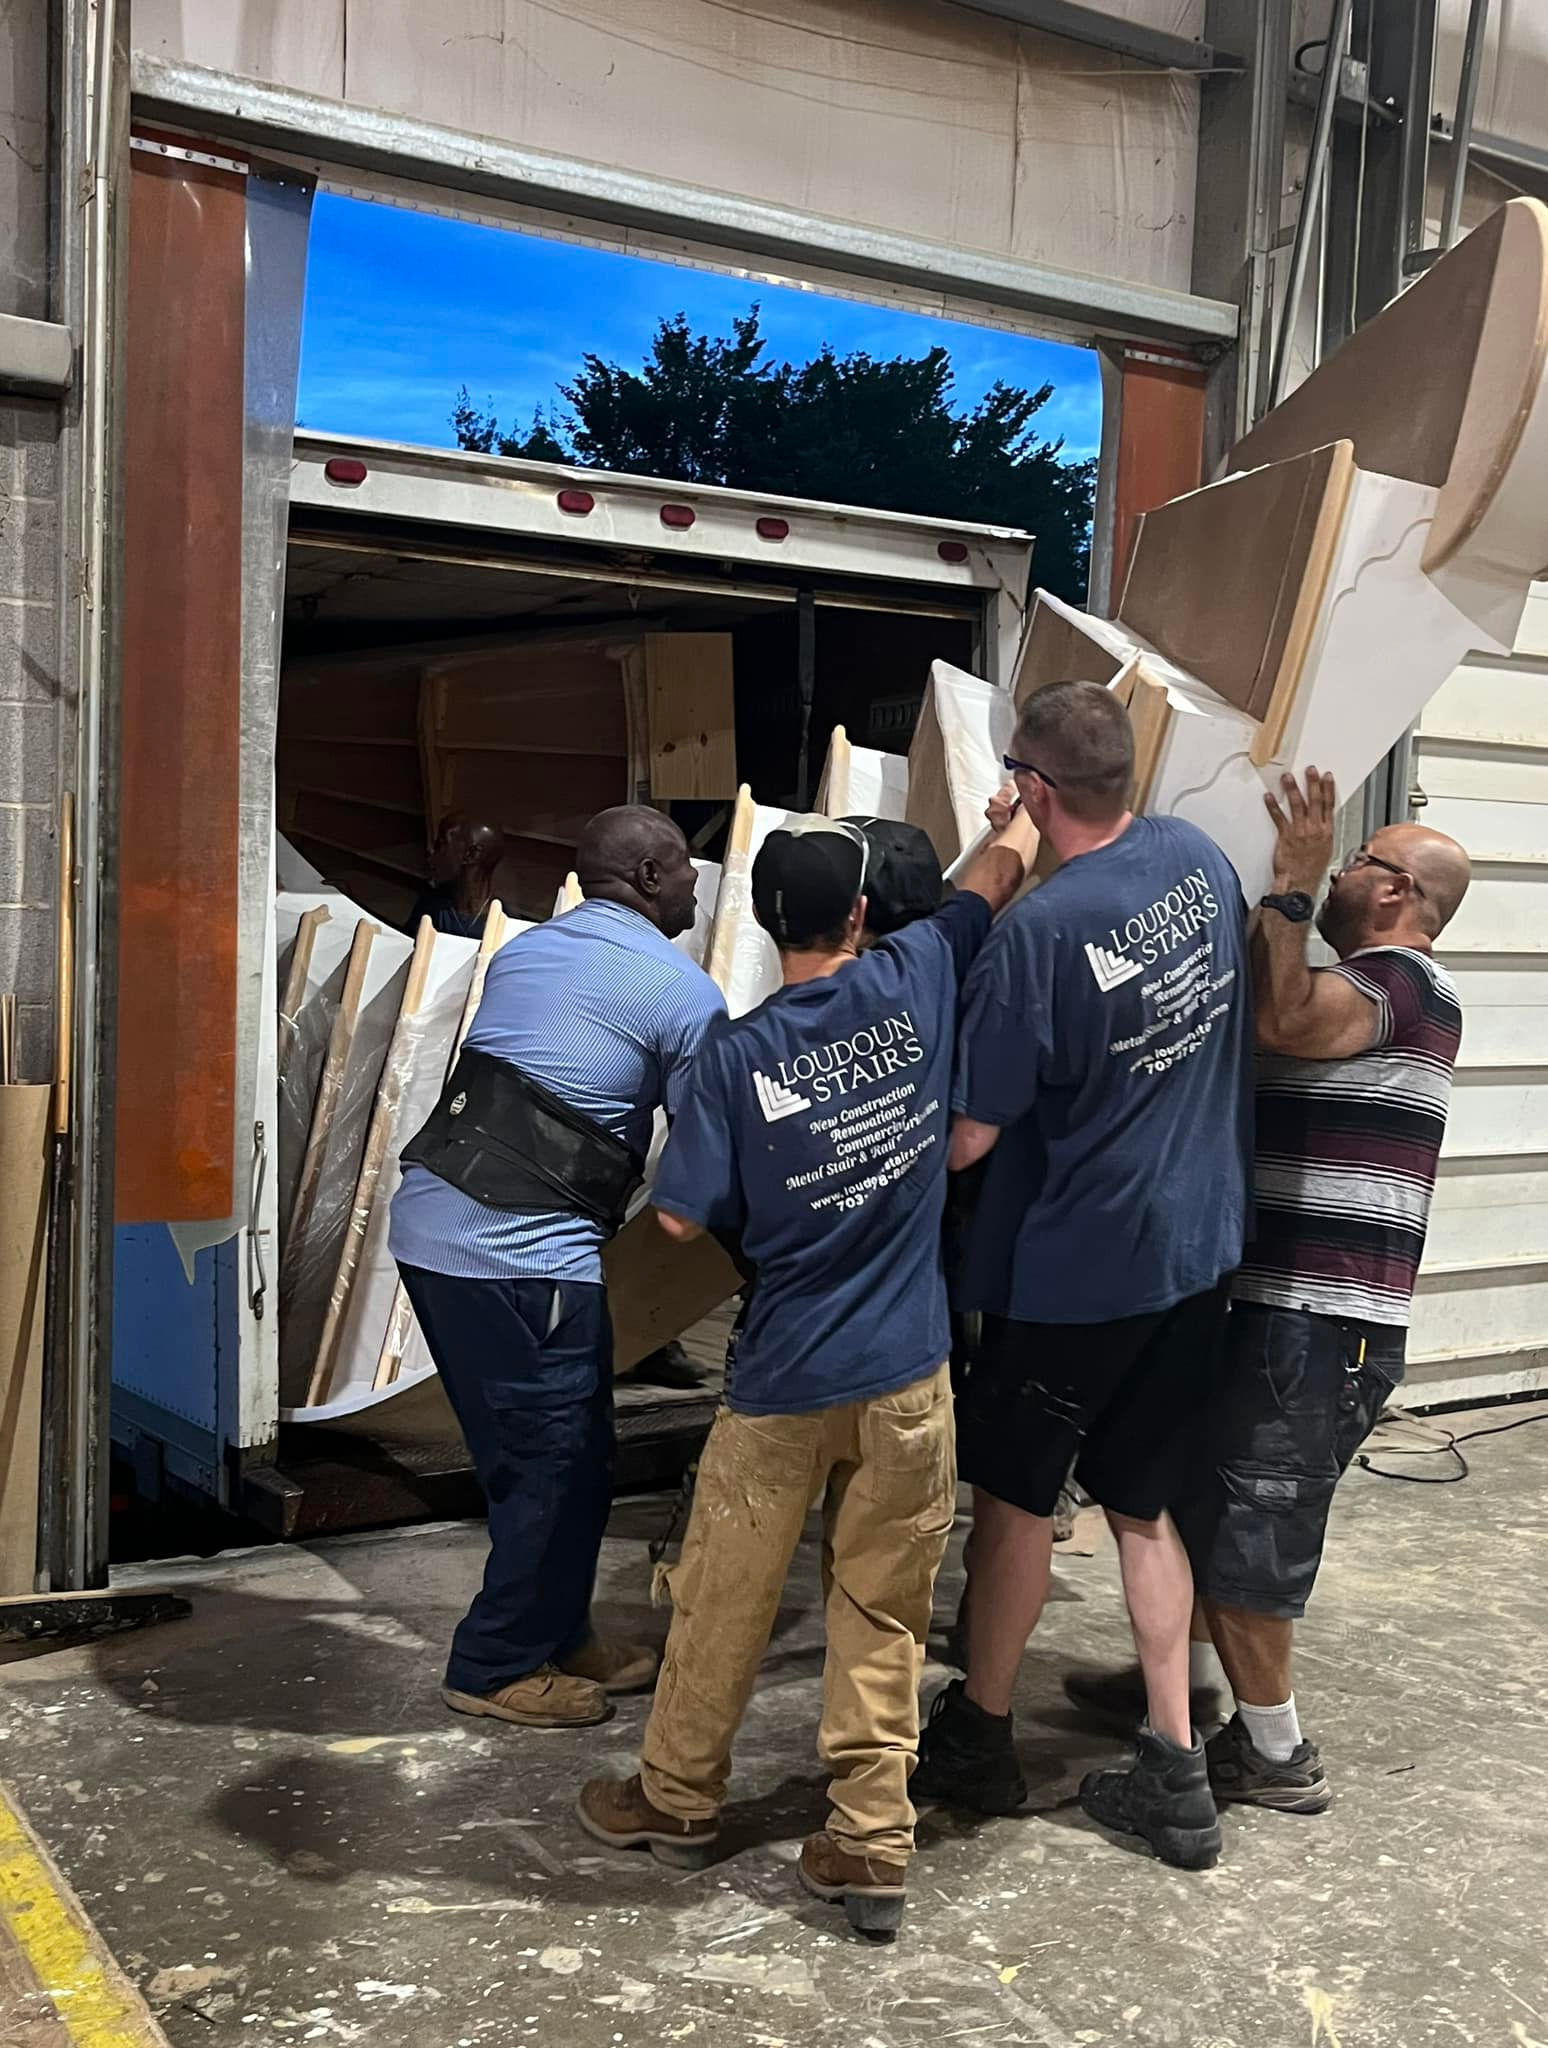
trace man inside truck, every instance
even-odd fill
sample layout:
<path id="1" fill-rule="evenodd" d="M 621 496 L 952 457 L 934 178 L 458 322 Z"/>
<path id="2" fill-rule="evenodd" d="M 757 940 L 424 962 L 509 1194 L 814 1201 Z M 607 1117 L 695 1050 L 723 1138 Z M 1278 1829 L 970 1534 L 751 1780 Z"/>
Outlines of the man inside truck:
<path id="1" fill-rule="evenodd" d="M 505 849 L 504 834 L 497 828 L 454 812 L 441 821 L 430 857 L 430 887 L 419 895 L 405 929 L 411 937 L 417 933 L 421 920 L 427 916 L 436 931 L 459 937 L 481 939 L 489 910 L 495 899 L 494 876 Z"/>
<path id="2" fill-rule="evenodd" d="M 524 933 L 492 957 L 476 1018 L 439 1106 L 404 1153 L 404 1173 L 392 1212 L 390 1247 L 485 1490 L 492 1546 L 482 1587 L 456 1632 L 442 1696 L 454 1711 L 545 1729 L 592 1725 L 611 1717 L 610 1695 L 650 1688 L 660 1660 L 652 1649 L 594 1638 L 589 1606 L 611 1495 L 613 1432 L 612 1337 L 600 1256 L 639 1184 L 657 1107 L 674 1114 L 706 1029 L 725 1006 L 712 980 L 670 941 L 693 925 L 696 875 L 681 829 L 652 809 L 623 805 L 592 818 L 577 849 L 576 870 L 585 900 L 576 910 Z"/>

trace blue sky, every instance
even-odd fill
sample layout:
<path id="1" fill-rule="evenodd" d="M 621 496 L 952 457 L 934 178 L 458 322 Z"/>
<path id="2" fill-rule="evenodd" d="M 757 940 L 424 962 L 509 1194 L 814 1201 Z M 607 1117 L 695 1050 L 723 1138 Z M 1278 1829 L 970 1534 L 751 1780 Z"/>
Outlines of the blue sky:
<path id="1" fill-rule="evenodd" d="M 1037 421 L 1042 436 L 1064 436 L 1071 457 L 1096 453 L 1101 429 L 1097 357 L 1074 347 L 596 250 L 319 192 L 314 207 L 304 324 L 298 416 L 308 428 L 433 445 L 451 444 L 450 412 L 463 383 L 479 406 L 491 397 L 502 422 L 527 424 L 536 405 L 549 405 L 586 351 L 636 367 L 660 318 L 683 310 L 695 328 L 720 333 L 756 298 L 772 356 L 804 362 L 827 341 L 841 354 L 860 349 L 882 358 L 918 354 L 939 342 L 951 351 L 958 404 L 966 409 L 997 379 L 1024 386 L 1056 385 Z"/>

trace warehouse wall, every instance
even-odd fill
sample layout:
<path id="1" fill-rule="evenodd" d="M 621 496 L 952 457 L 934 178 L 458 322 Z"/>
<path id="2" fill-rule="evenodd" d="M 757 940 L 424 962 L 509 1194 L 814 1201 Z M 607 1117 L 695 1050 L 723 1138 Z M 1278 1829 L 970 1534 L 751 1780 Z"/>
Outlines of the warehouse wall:
<path id="1" fill-rule="evenodd" d="M 572 0 L 562 8 L 534 0 L 135 0 L 135 50 L 273 82 L 358 107 L 383 109 L 519 145 L 991 254 L 1184 291 L 1190 287 L 1198 83 L 939 0 L 766 0 L 743 7 L 702 0 Z M 1128 0 L 1107 10 L 1181 33 L 1199 32 L 1203 0 Z"/>
<path id="2" fill-rule="evenodd" d="M 14 398 L 0 391 L 0 991 L 14 991 L 21 1001 L 22 1079 L 47 1079 L 51 1056 L 50 1006 L 54 979 L 55 818 L 60 752 L 66 733 L 60 697 L 57 628 L 58 600 L 59 408 L 51 402 Z M 51 287 L 49 73 L 48 10 L 40 4 L 0 7 L 0 312 L 32 318 L 49 317 Z"/>
<path id="3" fill-rule="evenodd" d="M 1474 878 L 1468 897 L 1437 951 L 1457 982 L 1465 1017 L 1455 1090 L 1412 1331 L 1410 1400 L 1432 1401 L 1494 1391 L 1508 1377 L 1514 1387 L 1548 1385 L 1548 584 L 1535 587 L 1511 657 L 1467 661 L 1425 709 L 1416 746 L 1415 780 L 1427 798 L 1420 820 L 1461 839 L 1472 855 Z"/>

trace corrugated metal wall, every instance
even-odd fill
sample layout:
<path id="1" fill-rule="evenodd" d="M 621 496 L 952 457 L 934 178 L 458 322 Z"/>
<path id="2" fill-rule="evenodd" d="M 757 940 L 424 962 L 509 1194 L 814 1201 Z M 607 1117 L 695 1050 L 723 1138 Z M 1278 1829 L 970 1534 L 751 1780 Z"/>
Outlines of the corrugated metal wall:
<path id="1" fill-rule="evenodd" d="M 1416 777 L 1429 800 L 1420 818 L 1460 839 L 1473 855 L 1473 887 L 1439 950 L 1462 995 L 1464 1030 L 1452 1110 L 1412 1332 L 1410 1402 L 1463 1399 L 1548 1383 L 1548 583 L 1535 588 L 1512 658 L 1469 662 L 1459 669 L 1427 708 L 1416 750 Z"/>

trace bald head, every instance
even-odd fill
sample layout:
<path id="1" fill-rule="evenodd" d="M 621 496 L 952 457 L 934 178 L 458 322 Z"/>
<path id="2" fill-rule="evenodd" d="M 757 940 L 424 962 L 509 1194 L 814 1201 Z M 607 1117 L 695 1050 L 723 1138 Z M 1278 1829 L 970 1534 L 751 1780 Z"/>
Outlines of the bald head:
<path id="1" fill-rule="evenodd" d="M 431 863 L 432 879 L 440 886 L 450 885 L 467 873 L 487 882 L 502 858 L 505 850 L 505 835 L 496 827 L 460 812 L 450 814 L 441 821 L 432 852 Z"/>
<path id="2" fill-rule="evenodd" d="M 1381 828 L 1336 874 L 1318 917 L 1319 930 L 1343 959 L 1369 946 L 1408 944 L 1426 948 L 1440 935 L 1459 907 L 1470 881 L 1470 863 L 1465 849 L 1453 838 L 1424 826 L 1405 824 Z"/>
<path id="3" fill-rule="evenodd" d="M 1385 827 L 1369 840 L 1369 850 L 1409 873 L 1423 895 L 1416 895 L 1415 912 L 1429 937 L 1436 938 L 1451 920 L 1462 901 L 1470 881 L 1470 860 L 1466 851 L 1453 837 L 1415 823 Z"/>
<path id="4" fill-rule="evenodd" d="M 646 806 L 625 805 L 604 810 L 590 819 L 577 846 L 575 872 L 586 899 L 610 901 L 639 912 L 672 939 L 693 927 L 696 876 L 682 829 L 661 813 Z"/>

